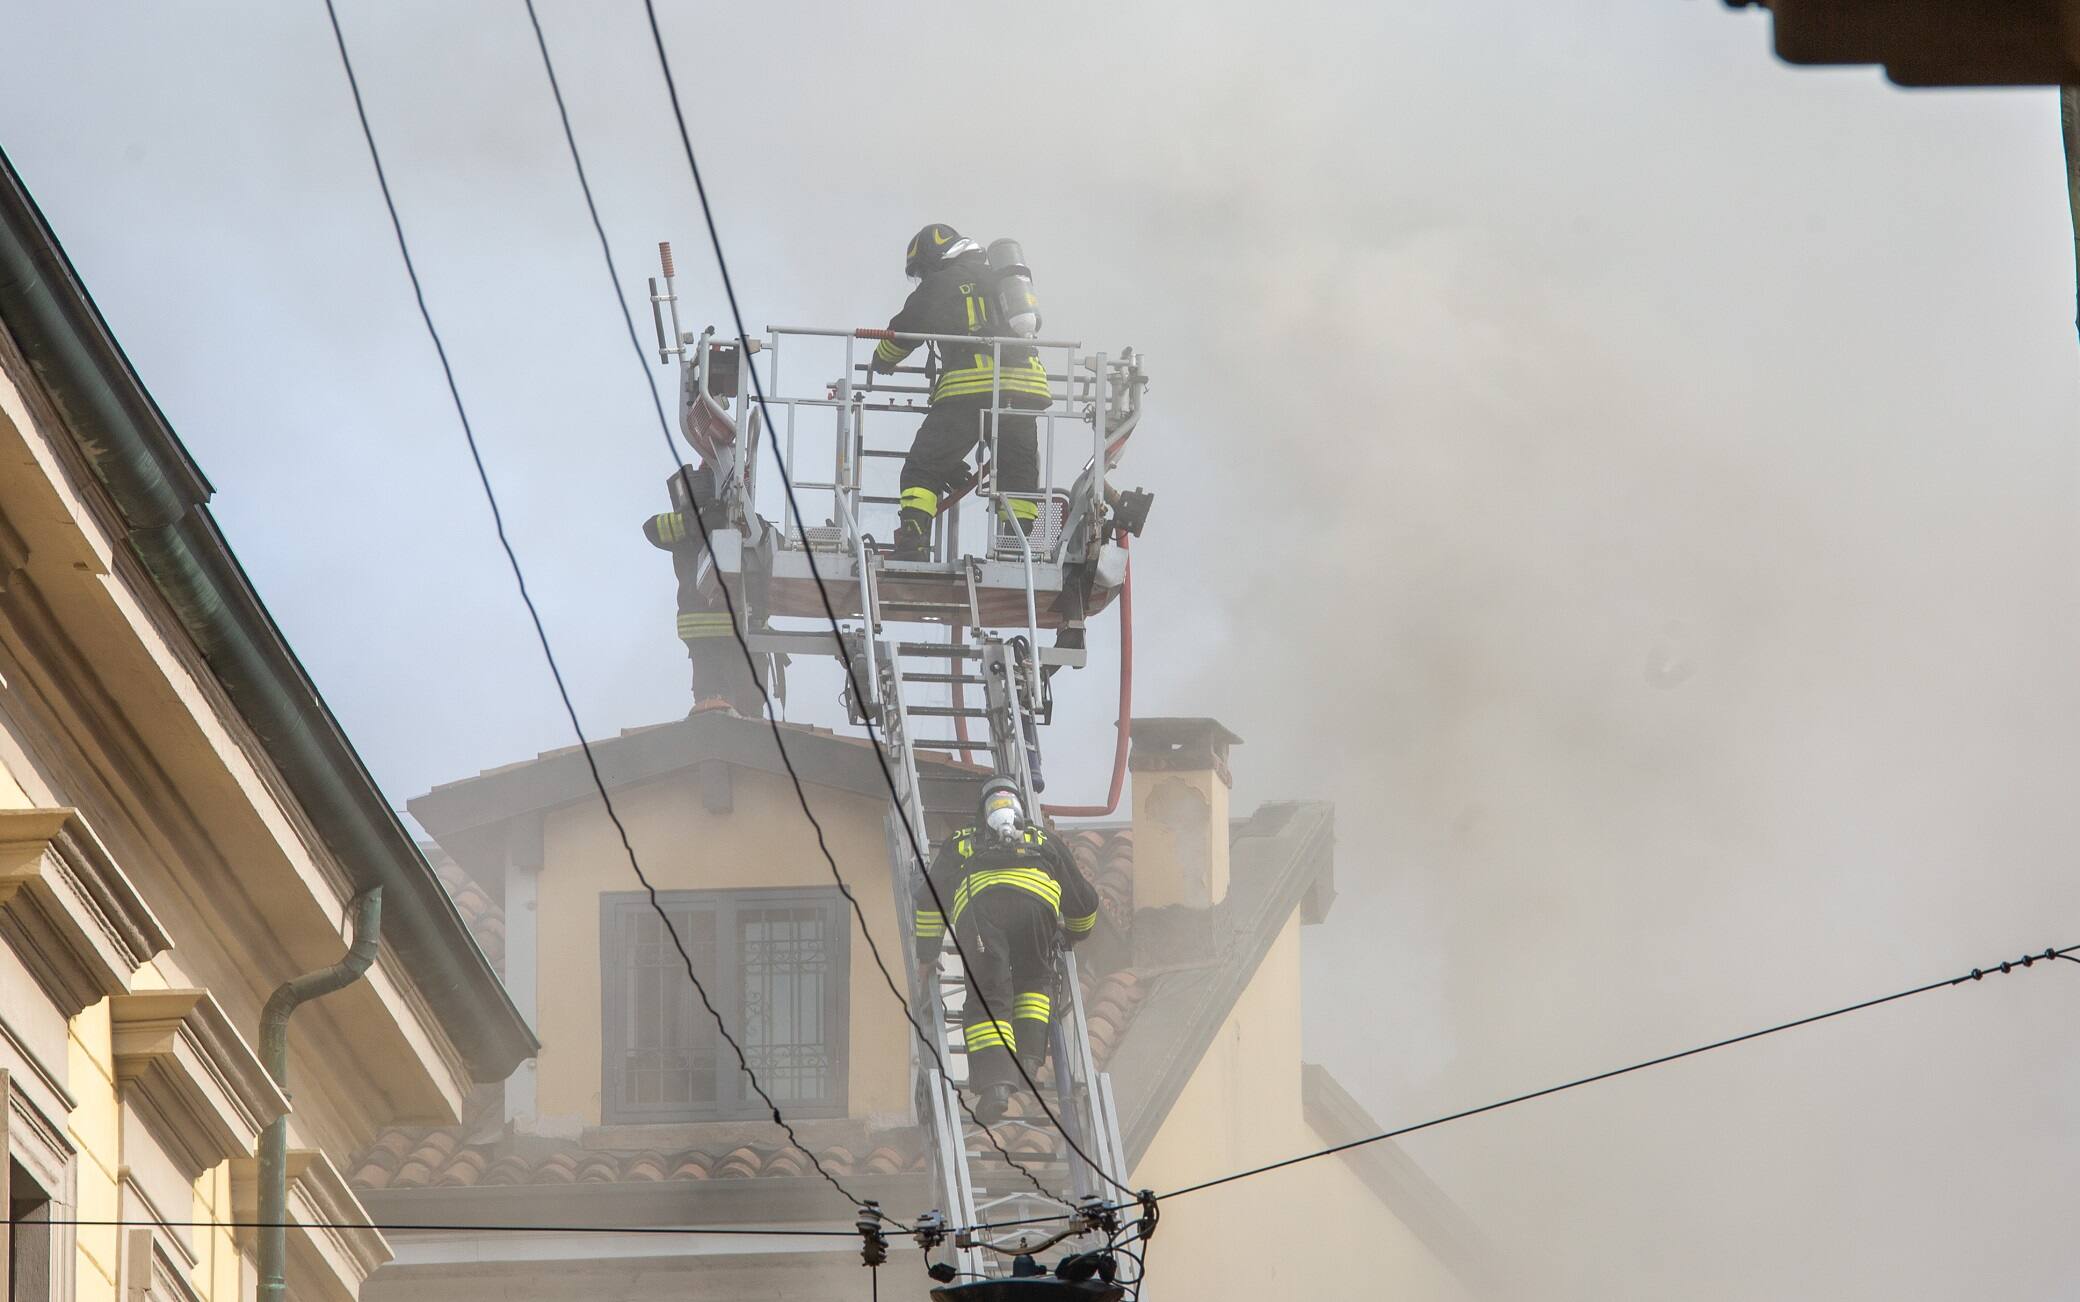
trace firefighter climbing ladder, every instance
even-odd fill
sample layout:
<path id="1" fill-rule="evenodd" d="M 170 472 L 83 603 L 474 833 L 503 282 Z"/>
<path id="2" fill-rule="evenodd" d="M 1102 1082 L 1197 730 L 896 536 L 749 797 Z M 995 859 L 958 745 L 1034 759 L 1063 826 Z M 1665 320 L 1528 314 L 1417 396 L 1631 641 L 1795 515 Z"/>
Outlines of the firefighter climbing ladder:
<path id="1" fill-rule="evenodd" d="M 866 365 L 867 349 L 887 331 L 776 327 L 749 343 L 767 384 L 763 415 L 740 395 L 741 344 L 680 331 L 668 247 L 663 279 L 650 282 L 660 359 L 681 364 L 680 426 L 697 451 L 719 514 L 702 579 L 741 594 L 747 642 L 754 651 L 794 656 L 843 654 L 852 667 L 844 698 L 854 723 L 874 723 L 897 790 L 886 823 L 898 918 L 913 917 L 914 846 L 931 852 L 921 754 L 945 754 L 1015 779 L 1030 810 L 1041 807 L 1039 727 L 1051 718 L 1053 672 L 1083 665 L 1082 621 L 1111 602 L 1123 577 L 1122 534 L 1139 532 L 1149 495 L 1114 490 L 1108 478 L 1139 422 L 1145 375 L 1131 350 L 1114 359 L 1066 341 L 895 335 L 900 343 L 1037 349 L 1053 392 L 1038 421 L 1041 476 L 1036 490 L 1011 493 L 984 472 L 950 497 L 937 522 L 930 560 L 897 563 L 878 539 L 894 536 L 894 473 L 925 410 L 930 378 L 916 366 L 879 380 Z M 969 1279 L 1006 1277 L 1020 1253 L 1103 1249 L 1112 1222 L 1092 1208 L 1131 1194 L 1110 1182 L 1127 1168 L 1110 1081 L 1093 1060 L 1075 954 L 1065 952 L 1048 1064 L 1037 1080 L 1046 1109 L 982 1128 L 963 1106 L 965 983 L 957 954 L 944 955 L 913 1010 L 938 1052 L 913 1048 L 914 1097 L 939 1207 L 921 1223 L 943 1269 Z M 774 439 L 793 483 L 759 485 L 760 441 Z M 978 430 L 986 465 L 993 463 L 995 394 Z M 821 524 L 796 516 L 804 494 L 830 505 Z M 1033 502 L 1031 527 L 1017 527 L 1011 502 Z M 803 477 L 810 463 L 830 467 L 827 480 Z M 1067 487 L 1057 487 L 1057 465 L 1075 468 Z M 1075 631 L 1042 647 L 1043 630 Z M 929 731 L 943 720 L 952 736 Z"/>
<path id="2" fill-rule="evenodd" d="M 1002 1122 L 995 1127 L 997 1141 L 1016 1155 L 1028 1172 L 1013 1170 L 955 1094 L 967 1077 L 962 1025 L 971 1018 L 959 957 L 946 954 L 922 1010 L 938 1041 L 939 1061 L 917 1055 L 920 1122 L 928 1127 L 935 1180 L 955 1226 L 1056 1217 L 1078 1213 L 1089 1201 L 1113 1196 L 1108 1175 L 1126 1169 L 1109 1077 L 1097 1070 L 1091 1051 L 1075 954 L 1063 953 L 1062 986 L 1068 1008 L 1052 1025 L 1049 1061 L 1052 1079 L 1039 1080 L 1067 1137 L 1043 1114 Z M 987 720 L 992 767 L 1017 779 L 1030 808 L 1038 807 L 1029 762 L 1035 659 L 1020 640 L 982 636 L 979 646 L 895 642 L 878 665 L 879 715 L 888 752 L 900 759 L 901 806 L 889 812 L 891 862 L 904 865 L 910 857 L 904 822 L 924 845 L 924 811 L 914 756 L 922 739 L 912 731 L 923 717 L 964 717 Z M 1018 1252 L 1034 1251 L 1059 1226 L 1051 1225 L 995 1238 L 987 1233 L 956 1236 L 956 1268 L 965 1274 L 998 1274 Z M 911 703 L 912 686 L 943 683 L 981 688 L 987 704 L 980 708 Z M 898 874 L 898 916 L 911 917 L 910 873 Z"/>

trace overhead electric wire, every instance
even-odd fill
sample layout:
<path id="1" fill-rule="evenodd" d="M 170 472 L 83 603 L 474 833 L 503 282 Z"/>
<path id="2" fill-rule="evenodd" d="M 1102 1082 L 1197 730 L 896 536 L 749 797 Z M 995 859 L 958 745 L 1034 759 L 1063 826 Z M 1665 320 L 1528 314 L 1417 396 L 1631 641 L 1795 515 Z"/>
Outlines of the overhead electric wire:
<path id="1" fill-rule="evenodd" d="M 2033 967 L 2037 963 L 2061 960 L 2080 964 L 2080 944 L 2034 952 L 1898 991 L 1728 1037 L 1415 1123 L 1177 1188 L 1152 1198 L 1157 1205 L 1178 1197 L 1237 1182 L 1320 1158 L 1381 1142 L 1725 1048 L 1993 976 Z M 971 1232 L 1046 1224 L 1068 1219 L 1060 1215 L 982 1222 L 965 1228 Z M 1114 1203 L 1106 1209 L 1112 1211 L 1130 1210 L 1135 1203 Z"/>
<path id="2" fill-rule="evenodd" d="M 775 744 L 802 813 L 814 831 L 818 849 L 835 884 L 849 904 L 878 971 L 920 1043 L 928 1050 L 943 1076 L 950 1076 L 946 1062 L 916 1017 L 907 998 L 899 988 L 869 928 L 862 907 L 838 867 L 821 822 L 814 813 L 788 747 L 771 694 L 758 671 L 757 658 L 746 637 L 735 600 L 726 584 L 718 584 L 730 620 L 731 632 L 758 691 Z M 622 290 L 618 269 L 589 181 L 534 0 L 524 1 L 586 208 L 599 243 L 614 300 L 619 307 L 627 335 L 669 456 L 677 469 L 689 505 L 695 504 L 694 492 L 662 402 L 650 378 L 649 361 Z M 992 1148 L 1043 1196 L 1070 1205 L 1070 1198 L 1050 1190 L 1004 1146 L 991 1128 L 975 1118 Z M 704 547 L 712 550 L 709 525 L 696 505 L 692 511 Z M 955 1090 L 956 1101 L 973 1117 L 972 1106 Z"/>
<path id="3" fill-rule="evenodd" d="M 532 1233 L 669 1236 L 724 1236 L 836 1238 L 858 1240 L 857 1230 L 771 1227 L 544 1224 L 498 1223 L 434 1223 L 416 1222 L 299 1220 L 268 1222 L 254 1220 L 178 1221 L 129 1218 L 90 1219 L 50 1218 L 31 1221 L 16 1220 L 15 1225 L 30 1224 L 80 1228 L 291 1229 L 348 1231 L 373 1230 L 381 1232 Z"/>
<path id="4" fill-rule="evenodd" d="M 2036 953 L 1918 986 L 1696 1046 L 1390 1130 L 1178 1188 L 1158 1196 L 1159 1202 L 1244 1180 L 1323 1157 L 1388 1140 L 1721 1049 L 1957 985 L 2059 959 L 2080 963 L 2073 955 L 2080 950 L 2080 944 Z"/>
<path id="5" fill-rule="evenodd" d="M 719 233 L 685 120 L 653 0 L 642 0 L 684 154 L 694 184 L 739 343 L 744 371 L 748 375 L 765 428 L 774 428 Z M 870 698 L 860 682 L 853 658 L 845 646 L 842 626 L 808 538 L 789 470 L 776 441 L 768 439 L 812 579 L 823 605 L 854 699 L 862 703 L 862 714 L 875 757 L 893 802 L 900 812 L 903 799 L 870 713 L 863 707 Z M 1068 1146 L 1094 1173 L 1123 1193 L 1133 1193 L 1127 1184 L 1104 1169 L 1077 1141 L 1046 1099 L 1025 1065 L 1013 1053 L 1011 1061 L 1044 1114 Z M 928 858 L 907 816 L 898 819 L 931 898 L 944 916 L 953 916 L 928 872 Z M 1001 1020 L 978 988 L 972 990 L 987 1019 Z M 946 934 L 965 967 L 969 959 L 950 925 Z"/>
<path id="6" fill-rule="evenodd" d="M 604 809 L 615 829 L 631 867 L 679 955 L 696 992 L 725 1042 L 731 1047 L 748 1082 L 770 1110 L 771 1118 L 820 1176 L 856 1207 L 861 1201 L 825 1168 L 818 1156 L 803 1143 L 759 1079 L 739 1041 L 733 1036 L 696 973 L 692 959 L 641 864 L 600 772 L 512 544 L 450 361 L 426 300 L 374 136 L 333 0 L 323 0 L 362 132 L 418 310 L 436 354 L 494 524 L 495 532 L 531 621 L 544 658 Z"/>

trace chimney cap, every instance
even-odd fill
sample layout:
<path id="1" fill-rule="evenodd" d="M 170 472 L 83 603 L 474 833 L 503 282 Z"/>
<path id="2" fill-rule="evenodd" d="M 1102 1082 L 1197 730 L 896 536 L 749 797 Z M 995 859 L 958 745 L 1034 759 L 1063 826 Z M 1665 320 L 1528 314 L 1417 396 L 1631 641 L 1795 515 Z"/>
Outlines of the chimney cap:
<path id="1" fill-rule="evenodd" d="M 1225 781 L 1232 783 L 1227 761 L 1229 749 L 1244 740 L 1211 717 L 1154 717 L 1132 719 L 1132 743 L 1129 761 L 1129 771 L 1214 771 Z"/>
<path id="2" fill-rule="evenodd" d="M 1242 744 L 1243 740 L 1212 717 L 1142 717 L 1131 720 L 1135 739 L 1168 744 L 1197 741 L 1223 746 Z"/>

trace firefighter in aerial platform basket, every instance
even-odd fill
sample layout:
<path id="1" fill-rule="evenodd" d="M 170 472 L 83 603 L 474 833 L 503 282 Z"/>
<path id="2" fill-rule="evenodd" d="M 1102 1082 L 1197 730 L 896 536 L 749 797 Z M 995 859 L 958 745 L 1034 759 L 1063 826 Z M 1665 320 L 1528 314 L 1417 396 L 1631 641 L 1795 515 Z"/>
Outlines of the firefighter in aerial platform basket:
<path id="1" fill-rule="evenodd" d="M 650 544 L 670 553 L 677 579 L 677 630 L 690 655 L 696 711 L 727 707 L 751 719 L 762 715 L 761 687 L 773 683 L 772 657 L 763 653 L 754 657 L 758 668 L 755 677 L 737 643 L 729 609 L 720 594 L 720 577 L 714 581 L 715 595 L 705 594 L 700 580 L 703 562 L 708 559 L 701 523 L 711 530 L 726 526 L 728 516 L 705 467 L 684 466 L 666 480 L 673 509 L 646 519 L 642 529 Z M 740 598 L 739 617 L 745 617 Z"/>
<path id="2" fill-rule="evenodd" d="M 983 786 L 979 824 L 955 832 L 941 844 L 929 867 L 929 883 L 914 883 L 916 956 L 926 979 L 930 978 L 949 925 L 966 960 L 965 1044 L 976 1118 L 988 1125 L 1006 1116 L 1014 1087 L 1037 1078 L 1048 1053 L 1060 951 L 1092 934 L 1097 919 L 1098 895 L 1063 842 L 1029 819 L 1016 783 L 996 776 Z"/>
<path id="3" fill-rule="evenodd" d="M 929 344 L 930 410 L 918 430 L 901 473 L 900 516 L 893 559 L 926 560 L 933 523 L 948 493 L 966 478 L 968 453 L 985 437 L 993 393 L 998 401 L 994 475 L 998 492 L 1032 495 L 1038 490 L 1037 412 L 1052 401 L 1045 368 L 1031 346 L 1002 344 L 1000 375 L 995 344 Z M 945 224 L 933 223 L 920 230 L 907 247 L 905 271 L 918 284 L 887 328 L 896 333 L 1036 338 L 1040 319 L 1030 275 L 1016 241 L 996 240 L 988 251 Z M 874 371 L 891 374 L 918 344 L 884 339 L 873 352 Z M 1038 517 L 1038 502 L 1028 496 L 1010 498 L 1009 509 L 1023 530 Z"/>

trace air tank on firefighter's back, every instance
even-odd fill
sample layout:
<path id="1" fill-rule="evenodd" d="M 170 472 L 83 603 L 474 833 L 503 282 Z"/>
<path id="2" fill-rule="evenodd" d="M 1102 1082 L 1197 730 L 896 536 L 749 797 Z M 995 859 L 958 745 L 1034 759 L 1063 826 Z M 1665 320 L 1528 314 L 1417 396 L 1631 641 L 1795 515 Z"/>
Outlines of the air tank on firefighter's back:
<path id="1" fill-rule="evenodd" d="M 996 282 L 999 309 L 1009 333 L 1022 338 L 1036 338 L 1041 328 L 1041 315 L 1030 269 L 1025 260 L 1021 245 L 1013 239 L 999 239 L 989 244 L 986 260 Z"/>

